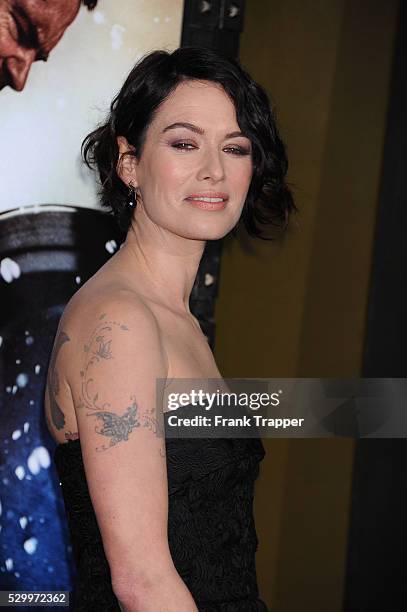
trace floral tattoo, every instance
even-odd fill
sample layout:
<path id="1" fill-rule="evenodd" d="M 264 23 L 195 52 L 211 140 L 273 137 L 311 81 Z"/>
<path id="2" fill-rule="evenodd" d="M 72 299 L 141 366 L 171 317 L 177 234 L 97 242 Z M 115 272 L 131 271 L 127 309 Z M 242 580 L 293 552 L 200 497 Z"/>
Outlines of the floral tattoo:
<path id="1" fill-rule="evenodd" d="M 113 327 L 118 327 L 126 334 L 129 330 L 127 326 L 116 321 L 106 319 L 106 312 L 99 317 L 99 321 L 88 342 L 84 347 L 85 359 L 84 369 L 80 373 L 82 381 L 82 396 L 79 408 L 90 410 L 86 415 L 97 419 L 98 423 L 95 427 L 95 431 L 103 437 L 103 443 L 95 449 L 99 451 L 104 451 L 122 442 L 128 441 L 130 435 L 135 428 L 147 428 L 164 439 L 162 425 L 156 417 L 154 407 L 148 412 L 139 413 L 139 409 L 134 395 L 130 396 L 128 404 L 121 415 L 111 410 L 111 404 L 107 402 L 101 403 L 98 390 L 94 388 L 94 379 L 91 374 L 101 361 L 114 359 L 112 343 L 110 336 Z M 164 456 L 164 444 L 160 449 L 160 455 Z"/>

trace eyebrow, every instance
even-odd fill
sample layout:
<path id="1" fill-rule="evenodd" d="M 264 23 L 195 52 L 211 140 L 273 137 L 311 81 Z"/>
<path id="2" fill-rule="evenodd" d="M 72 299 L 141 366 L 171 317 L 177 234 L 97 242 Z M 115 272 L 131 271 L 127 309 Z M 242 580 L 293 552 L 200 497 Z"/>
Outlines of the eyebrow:
<path id="1" fill-rule="evenodd" d="M 162 134 L 172 129 L 180 128 L 180 127 L 188 129 L 195 133 L 202 135 L 206 132 L 203 129 L 193 124 L 186 122 L 176 122 L 164 128 Z M 247 138 L 247 136 L 240 131 L 235 131 L 225 135 L 226 139 L 238 137 L 243 137 Z"/>
<path id="2" fill-rule="evenodd" d="M 17 5 L 13 8 L 20 18 L 24 20 L 24 22 L 27 27 L 27 31 L 22 28 L 21 24 L 18 24 L 21 29 L 22 29 L 25 39 L 33 49 L 37 49 L 35 61 L 40 60 L 46 61 L 48 57 L 49 53 L 44 51 L 39 40 L 37 27 L 32 22 L 30 17 L 22 6 Z"/>

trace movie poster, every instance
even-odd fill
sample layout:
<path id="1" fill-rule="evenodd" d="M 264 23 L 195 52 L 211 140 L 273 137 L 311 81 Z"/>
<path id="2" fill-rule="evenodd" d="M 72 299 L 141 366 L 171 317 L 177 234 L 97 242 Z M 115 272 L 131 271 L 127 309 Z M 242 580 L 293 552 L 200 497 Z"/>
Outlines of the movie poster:
<path id="1" fill-rule="evenodd" d="M 55 445 L 44 424 L 43 397 L 48 361 L 57 324 L 66 303 L 79 286 L 117 249 L 119 240 L 112 219 L 99 210 L 95 177 L 80 161 L 80 146 L 83 139 L 105 115 L 111 101 L 135 62 L 153 48 L 171 50 L 179 46 L 183 11 L 183 0 L 4 0 L 0 0 L 0 385 L 0 590 L 70 590 L 73 579 L 72 552 L 68 537 L 62 497 L 52 457 Z"/>

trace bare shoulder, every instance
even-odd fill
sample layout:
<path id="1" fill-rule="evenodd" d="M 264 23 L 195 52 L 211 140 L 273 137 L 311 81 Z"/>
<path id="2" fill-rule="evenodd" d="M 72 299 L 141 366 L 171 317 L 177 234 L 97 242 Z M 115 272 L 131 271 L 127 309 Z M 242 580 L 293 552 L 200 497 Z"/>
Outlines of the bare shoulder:
<path id="1" fill-rule="evenodd" d="M 142 318 L 144 322 L 150 321 L 151 323 L 155 323 L 155 317 L 151 309 L 138 293 L 120 285 L 107 283 L 87 287 L 86 285 L 73 296 L 69 301 L 64 311 L 63 318 L 67 324 L 75 323 L 79 325 L 88 319 L 94 317 L 96 313 L 103 314 L 103 310 L 109 309 L 109 311 L 121 316 L 126 316 Z"/>
<path id="2" fill-rule="evenodd" d="M 79 436 L 78 410 L 99 411 L 106 408 L 107 403 L 98 401 L 102 395 L 113 395 L 114 402 L 129 405 L 131 380 L 144 378 L 151 397 L 157 377 L 166 378 L 168 371 L 168 363 L 163 345 L 159 326 L 153 313 L 138 295 L 131 291 L 117 287 L 78 292 L 70 301 L 60 320 L 51 357 L 47 379 L 46 412 L 48 426 L 55 439 L 60 442 Z"/>
<path id="3" fill-rule="evenodd" d="M 164 362 L 166 357 L 162 342 L 160 328 L 154 314 L 147 304 L 134 292 L 124 288 L 115 287 L 104 290 L 99 289 L 81 294 L 76 294 L 68 304 L 61 321 L 59 333 L 62 334 L 62 340 L 69 337 L 71 344 L 70 349 L 77 358 L 66 365 L 67 380 L 76 376 L 77 366 L 80 361 L 79 356 L 88 353 L 90 349 L 96 350 L 100 358 L 112 358 L 112 344 L 114 340 L 117 347 L 125 350 L 127 344 L 136 341 L 141 350 L 151 348 L 161 351 Z"/>

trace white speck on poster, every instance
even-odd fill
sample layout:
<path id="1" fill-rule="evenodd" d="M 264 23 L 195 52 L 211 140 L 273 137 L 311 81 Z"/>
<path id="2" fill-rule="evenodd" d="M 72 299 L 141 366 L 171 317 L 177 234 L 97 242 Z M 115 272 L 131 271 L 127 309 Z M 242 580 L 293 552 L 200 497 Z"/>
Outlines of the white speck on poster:
<path id="1" fill-rule="evenodd" d="M 28 375 L 25 373 L 20 373 L 16 378 L 16 383 L 19 388 L 24 388 L 28 383 Z"/>
<path id="2" fill-rule="evenodd" d="M 30 539 L 25 540 L 23 546 L 24 546 L 24 550 L 29 554 L 34 554 L 37 548 L 38 542 L 37 538 L 33 537 L 29 538 Z"/>
<path id="3" fill-rule="evenodd" d="M 19 480 L 23 480 L 25 475 L 25 471 L 24 467 L 20 465 L 15 468 L 15 474 Z"/>
<path id="4" fill-rule="evenodd" d="M 27 464 L 30 471 L 33 475 L 37 475 L 40 471 L 41 468 L 48 469 L 51 463 L 49 454 L 47 449 L 43 446 L 39 446 L 33 450 L 28 459 Z"/>
<path id="5" fill-rule="evenodd" d="M 98 25 L 100 25 L 106 23 L 106 19 L 105 14 L 101 11 L 95 11 L 93 15 L 93 21 Z"/>
<path id="6" fill-rule="evenodd" d="M 5 258 L 0 261 L 0 274 L 5 282 L 10 283 L 15 279 L 19 278 L 21 273 L 20 267 L 17 262 L 8 257 Z"/>
<path id="7" fill-rule="evenodd" d="M 20 516 L 19 522 L 22 529 L 26 529 L 25 528 L 28 522 L 28 520 L 26 516 L 22 516 L 21 518 Z"/>
<path id="8" fill-rule="evenodd" d="M 118 24 L 114 24 L 111 29 L 110 35 L 111 39 L 111 45 L 112 49 L 116 51 L 120 49 L 123 45 L 123 36 L 125 31 L 124 27 Z"/>

